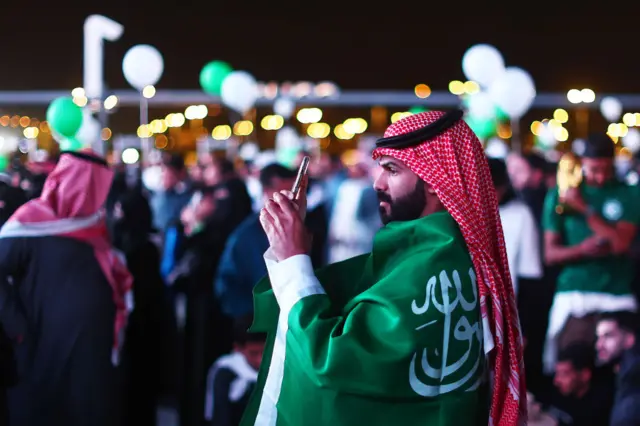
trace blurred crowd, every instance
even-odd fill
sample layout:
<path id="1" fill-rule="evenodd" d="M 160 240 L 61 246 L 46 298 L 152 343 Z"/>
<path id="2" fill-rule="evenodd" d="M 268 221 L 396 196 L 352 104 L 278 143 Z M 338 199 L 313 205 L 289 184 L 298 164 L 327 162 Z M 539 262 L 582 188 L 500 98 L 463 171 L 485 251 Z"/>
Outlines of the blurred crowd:
<path id="1" fill-rule="evenodd" d="M 143 166 L 119 165 L 105 206 L 111 242 L 121 252 L 132 275 L 135 306 L 127 327 L 121 367 L 124 424 L 155 425 L 158 405 L 176 407 L 182 425 L 237 426 L 258 373 L 266 336 L 248 332 L 253 312 L 252 289 L 267 273 L 263 255 L 269 244 L 257 217 L 264 200 L 275 192 L 291 188 L 303 155 L 312 156 L 306 225 L 313 236 L 312 261 L 316 268 L 370 251 L 374 234 L 380 227 L 377 195 L 371 186 L 376 168 L 367 151 L 352 151 L 341 156 L 303 152 L 290 164 L 281 164 L 273 153 L 264 152 L 251 159 L 233 160 L 211 154 L 200 158 L 197 164 L 187 166 L 180 155 L 166 155 L 157 163 Z M 508 257 L 526 345 L 525 358 L 532 424 L 579 425 L 640 425 L 640 353 L 635 339 L 638 323 L 634 313 L 640 284 L 636 260 L 640 254 L 636 228 L 640 221 L 640 194 L 634 161 L 621 164 L 601 146 L 607 142 L 594 136 L 588 142 L 599 155 L 582 158 L 585 190 L 574 190 L 563 204 L 566 211 L 560 212 L 556 186 L 557 165 L 539 154 L 511 154 L 505 159 L 488 159 L 498 195 Z M 5 223 L 16 209 L 28 200 L 40 197 L 47 175 L 56 164 L 52 163 L 18 165 L 0 176 L 0 222 Z M 4 388 L 10 388 L 18 378 L 4 373 Z M 593 210 L 605 225 L 593 222 L 588 213 Z"/>

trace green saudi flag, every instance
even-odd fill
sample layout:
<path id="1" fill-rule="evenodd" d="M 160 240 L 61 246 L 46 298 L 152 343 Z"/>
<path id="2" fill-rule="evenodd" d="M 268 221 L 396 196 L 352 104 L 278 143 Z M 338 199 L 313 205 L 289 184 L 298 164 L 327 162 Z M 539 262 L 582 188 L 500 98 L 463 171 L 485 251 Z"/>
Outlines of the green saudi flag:
<path id="1" fill-rule="evenodd" d="M 298 273 L 298 298 L 279 297 L 281 309 L 268 280 L 261 281 L 254 290 L 255 318 L 252 331 L 268 333 L 268 339 L 256 389 L 243 419 L 242 426 L 363 426 L 486 425 L 488 420 L 488 399 L 482 381 L 484 370 L 483 338 L 476 279 L 468 251 L 457 225 L 448 213 L 440 212 L 414 221 L 391 223 L 377 233 L 372 253 L 329 266 L 316 272 L 315 287 L 300 282 L 302 276 Z"/>

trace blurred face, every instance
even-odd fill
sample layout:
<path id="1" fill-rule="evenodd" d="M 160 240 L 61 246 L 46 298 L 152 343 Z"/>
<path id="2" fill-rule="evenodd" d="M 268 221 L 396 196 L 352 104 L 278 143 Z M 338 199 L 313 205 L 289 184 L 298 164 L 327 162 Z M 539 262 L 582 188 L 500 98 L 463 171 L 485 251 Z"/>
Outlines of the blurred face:
<path id="1" fill-rule="evenodd" d="M 532 177 L 532 172 L 531 168 L 525 159 L 518 155 L 510 155 L 507 159 L 506 163 L 509 176 L 514 189 L 521 190 L 525 188 Z"/>
<path id="2" fill-rule="evenodd" d="M 200 182 L 202 179 L 202 169 L 199 165 L 195 165 L 189 168 L 189 175 L 191 179 L 195 182 Z"/>
<path id="3" fill-rule="evenodd" d="M 284 179 L 275 177 L 277 178 L 273 178 L 268 187 L 263 188 L 263 196 L 267 199 L 271 198 L 274 193 L 282 191 L 291 191 L 292 187 L 295 182 L 295 178 L 289 179 Z"/>
<path id="4" fill-rule="evenodd" d="M 634 345 L 635 341 L 633 334 L 625 331 L 620 328 L 615 321 L 609 320 L 603 320 L 598 323 L 596 330 L 597 341 L 596 346 L 597 354 L 600 361 L 607 363 L 617 362 L 620 358 L 623 352 L 629 349 Z"/>
<path id="5" fill-rule="evenodd" d="M 214 163 L 210 163 L 205 166 L 203 171 L 202 178 L 203 182 L 208 186 L 214 186 L 222 182 L 222 175 L 219 167 Z"/>
<path id="6" fill-rule="evenodd" d="M 434 193 L 428 193 L 426 183 L 422 180 L 401 162 L 391 157 L 380 157 L 378 168 L 374 180 L 374 186 L 380 202 L 379 208 L 382 222 L 386 224 L 394 221 L 408 221 L 417 219 L 429 213 L 427 208 L 429 203 L 438 200 Z"/>
<path id="7" fill-rule="evenodd" d="M 255 370 L 259 370 L 262 359 L 264 350 L 265 342 L 247 342 L 243 345 L 236 345 L 236 351 L 242 353 L 251 367 L 252 366 Z"/>
<path id="8" fill-rule="evenodd" d="M 588 185 L 592 186 L 601 187 L 614 177 L 614 161 L 610 158 L 584 158 L 581 160 L 582 164 L 582 169 L 585 181 Z"/>
<path id="9" fill-rule="evenodd" d="M 163 165 L 161 168 L 161 175 L 162 189 L 167 190 L 172 189 L 178 183 L 180 179 L 178 173 L 175 169 Z"/>
<path id="10" fill-rule="evenodd" d="M 591 378 L 591 373 L 588 369 L 580 370 L 576 370 L 570 361 L 561 361 L 556 364 L 554 379 L 554 384 L 561 394 L 565 396 L 581 396 L 582 392 L 587 389 Z"/>

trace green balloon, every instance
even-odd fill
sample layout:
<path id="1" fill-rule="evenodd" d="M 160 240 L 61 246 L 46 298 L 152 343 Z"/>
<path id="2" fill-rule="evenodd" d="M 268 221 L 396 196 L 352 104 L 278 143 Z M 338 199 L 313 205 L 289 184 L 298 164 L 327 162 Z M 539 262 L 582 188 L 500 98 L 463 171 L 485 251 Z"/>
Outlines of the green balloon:
<path id="1" fill-rule="evenodd" d="M 52 129 L 62 136 L 68 138 L 75 136 L 82 124 L 83 118 L 82 109 L 74 103 L 72 97 L 62 97 L 54 100 L 49 106 L 46 113 L 46 117 L 49 125 Z"/>
<path id="2" fill-rule="evenodd" d="M 496 124 L 495 120 L 491 119 L 480 119 L 472 116 L 468 116 L 464 118 L 465 121 L 476 135 L 477 135 L 480 140 L 485 140 L 494 135 L 496 131 Z"/>
<path id="3" fill-rule="evenodd" d="M 415 106 L 409 109 L 409 113 L 416 114 L 429 111 L 428 109 L 422 106 Z"/>
<path id="4" fill-rule="evenodd" d="M 213 95 L 219 96 L 221 92 L 221 87 L 224 80 L 233 70 L 231 66 L 225 62 L 221 61 L 212 61 L 204 66 L 200 73 L 200 84 L 204 92 Z"/>
<path id="5" fill-rule="evenodd" d="M 510 119 L 509 115 L 500 108 L 501 107 L 496 106 L 495 109 L 495 114 L 498 121 L 509 121 Z"/>
<path id="6" fill-rule="evenodd" d="M 294 147 L 289 148 L 285 148 L 281 149 L 276 152 L 276 157 L 278 162 L 286 167 L 293 168 L 296 160 L 301 150 L 300 148 Z"/>
<path id="7" fill-rule="evenodd" d="M 81 150 L 84 146 L 80 141 L 73 137 L 69 137 L 71 138 L 66 138 L 62 139 L 59 143 L 60 150 L 63 151 L 77 151 Z"/>
<path id="8" fill-rule="evenodd" d="M 2 155 L 1 157 L 0 155 L 0 171 L 6 171 L 9 166 L 10 162 L 10 158 L 6 155 Z"/>

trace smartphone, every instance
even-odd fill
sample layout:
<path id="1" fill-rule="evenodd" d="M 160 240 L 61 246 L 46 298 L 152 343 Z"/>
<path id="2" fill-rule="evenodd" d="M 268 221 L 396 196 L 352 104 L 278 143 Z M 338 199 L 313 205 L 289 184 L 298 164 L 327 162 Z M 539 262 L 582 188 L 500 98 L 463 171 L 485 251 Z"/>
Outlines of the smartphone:
<path id="1" fill-rule="evenodd" d="M 298 199 L 303 179 L 308 172 L 309 163 L 310 163 L 310 156 L 305 156 L 302 160 L 302 162 L 299 168 L 296 179 L 292 188 L 292 191 L 294 199 Z"/>

